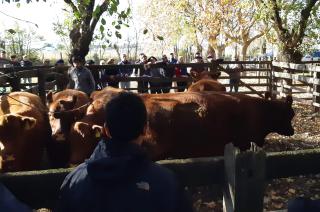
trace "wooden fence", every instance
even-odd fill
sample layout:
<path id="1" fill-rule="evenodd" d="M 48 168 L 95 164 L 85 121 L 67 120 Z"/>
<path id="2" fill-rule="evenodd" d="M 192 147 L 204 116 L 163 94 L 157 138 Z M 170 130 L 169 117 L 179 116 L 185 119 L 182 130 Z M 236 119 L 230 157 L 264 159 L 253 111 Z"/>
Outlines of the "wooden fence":
<path id="1" fill-rule="evenodd" d="M 272 153 L 266 153 L 260 150 L 241 152 L 231 144 L 225 146 L 225 152 L 224 157 L 202 158 L 195 159 L 173 160 L 159 161 L 158 163 L 174 171 L 184 186 L 199 186 L 214 185 L 218 184 L 220 188 L 216 193 L 215 198 L 223 198 L 225 212 L 258 212 L 263 211 L 263 200 L 266 183 L 272 179 L 311 174 L 316 174 L 320 173 L 320 164 L 313 161 L 320 161 L 320 149 L 294 151 L 290 152 Z M 20 200 L 34 208 L 53 208 L 58 198 L 59 188 L 64 178 L 72 169 L 57 169 L 55 170 L 33 171 L 28 172 L 8 173 L 0 175 L 0 181 L 6 185 L 14 194 Z"/>
<path id="2" fill-rule="evenodd" d="M 230 87 L 229 79 L 229 75 L 233 70 L 229 67 L 233 64 L 240 64 L 245 68 L 241 70 L 241 77 L 239 89 L 239 93 L 254 95 L 262 97 L 266 91 L 272 92 L 274 99 L 278 96 L 282 97 L 289 94 L 292 95 L 295 101 L 311 104 L 315 107 L 315 111 L 319 113 L 320 105 L 320 67 L 318 63 L 314 62 L 306 62 L 298 64 L 266 61 L 230 61 L 216 62 L 211 63 L 195 64 L 196 63 L 182 64 L 168 64 L 170 65 L 158 64 L 153 65 L 150 67 L 159 67 L 173 69 L 177 67 L 181 68 L 184 67 L 189 69 L 194 68 L 204 68 L 210 71 L 221 71 L 222 74 L 218 80 L 227 87 Z M 41 67 L 22 68 L 0 68 L 0 94 L 7 93 L 13 91 L 27 91 L 37 93 L 45 103 L 45 95 L 48 90 L 61 90 L 65 87 L 67 79 L 67 71 L 68 67 L 57 68 L 53 67 Z M 118 82 L 125 81 L 131 81 L 131 87 L 126 89 L 141 92 L 148 92 L 151 87 L 138 87 L 139 83 L 149 84 L 147 82 L 154 82 L 159 83 L 168 82 L 168 85 L 157 88 L 164 88 L 175 92 L 179 88 L 185 89 L 185 86 L 177 86 L 176 82 L 185 82 L 189 85 L 192 81 L 192 77 L 187 77 L 159 78 L 142 76 L 125 78 L 117 76 L 113 80 Z M 89 67 L 98 82 L 103 85 L 99 76 L 99 72 L 123 68 L 123 66 L 115 65 L 106 65 L 102 66 L 94 65 Z M 142 65 L 124 65 L 128 68 L 132 68 L 139 75 L 140 71 L 146 68 Z M 26 79 L 32 78 L 32 82 L 26 83 Z M 108 82 L 110 78 L 104 80 Z"/>
<path id="3" fill-rule="evenodd" d="M 272 93 L 276 95 L 284 96 L 289 94 L 293 95 L 295 101 L 310 103 L 314 106 L 317 112 L 319 112 L 320 104 L 320 64 L 315 62 L 313 63 L 305 63 L 297 64 L 278 62 L 273 62 L 272 67 L 272 76 L 273 86 Z"/>

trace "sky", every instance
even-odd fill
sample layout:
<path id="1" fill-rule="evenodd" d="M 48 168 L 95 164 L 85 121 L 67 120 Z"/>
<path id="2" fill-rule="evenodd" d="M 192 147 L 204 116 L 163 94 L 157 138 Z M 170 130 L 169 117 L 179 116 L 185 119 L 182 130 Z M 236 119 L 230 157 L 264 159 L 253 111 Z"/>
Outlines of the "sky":
<path id="1" fill-rule="evenodd" d="M 35 1 L 28 4 L 23 2 L 27 1 L 21 1 L 20 0 L 21 4 L 19 8 L 15 3 L 0 2 L 0 37 L 2 32 L 11 28 L 14 28 L 18 23 L 20 27 L 27 29 L 32 29 L 36 31 L 38 35 L 43 36 L 45 39 L 44 43 L 50 43 L 56 46 L 60 41 L 58 37 L 53 30 L 53 23 L 57 22 L 57 20 L 64 20 L 64 11 L 62 10 L 65 6 L 64 1 L 62 0 L 47 0 L 47 2 L 40 1 L 38 2 Z M 120 0 L 120 9 L 127 8 L 128 4 L 128 0 Z M 134 0 L 134 8 L 143 2 L 145 0 Z M 16 19 L 20 19 L 28 21 L 33 23 L 28 23 Z M 103 0 L 97 0 L 98 3 Z M 35 26 L 37 23 L 38 27 Z"/>
<path id="2" fill-rule="evenodd" d="M 62 9 L 64 5 L 63 0 L 55 0 L 50 3 L 50 0 L 46 2 L 40 2 L 42 1 L 27 4 L 22 2 L 19 8 L 13 3 L 10 4 L 5 2 L 2 4 L 0 4 L 0 26 L 1 30 L 0 31 L 4 31 L 4 29 L 9 29 L 14 27 L 17 23 L 25 28 L 30 28 L 36 30 L 38 34 L 44 36 L 45 40 L 57 43 L 59 40 L 53 31 L 52 27 L 52 23 L 58 20 L 58 18 L 62 13 Z M 33 24 L 17 20 L 13 18 L 7 16 L 9 15 L 14 17 L 32 22 L 38 25 L 38 28 Z M 3 13 L 7 14 L 5 16 Z"/>

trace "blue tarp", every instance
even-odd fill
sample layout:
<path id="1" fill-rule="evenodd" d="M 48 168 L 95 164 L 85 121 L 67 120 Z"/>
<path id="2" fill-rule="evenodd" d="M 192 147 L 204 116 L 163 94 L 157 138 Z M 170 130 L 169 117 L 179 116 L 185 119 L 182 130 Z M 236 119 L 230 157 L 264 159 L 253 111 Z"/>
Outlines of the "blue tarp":
<path id="1" fill-rule="evenodd" d="M 313 57 L 320 57 L 320 50 L 317 50 L 315 51 L 310 55 Z"/>

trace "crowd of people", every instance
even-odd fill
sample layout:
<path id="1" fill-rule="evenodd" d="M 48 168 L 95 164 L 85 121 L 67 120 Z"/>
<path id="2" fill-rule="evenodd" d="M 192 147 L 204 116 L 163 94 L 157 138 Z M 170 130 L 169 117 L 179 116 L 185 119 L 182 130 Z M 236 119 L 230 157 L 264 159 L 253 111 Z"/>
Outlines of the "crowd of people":
<path id="1" fill-rule="evenodd" d="M 90 71 L 90 65 L 95 65 L 95 61 L 91 60 L 85 61 L 85 58 L 76 57 L 72 57 L 71 61 L 71 67 L 68 72 L 69 83 L 65 83 L 65 85 L 60 87 L 79 89 L 89 94 L 94 90 L 98 90 L 108 86 L 125 89 L 131 89 L 133 85 L 127 77 L 151 77 L 157 79 L 170 79 L 173 77 L 191 77 L 195 80 L 201 72 L 208 70 L 208 68 L 192 68 L 188 71 L 186 67 L 179 67 L 165 66 L 168 64 L 181 64 L 185 63 L 183 55 L 176 57 L 174 53 L 170 53 L 169 59 L 165 53 L 159 60 L 154 56 L 149 57 L 143 53 L 140 53 L 137 61 L 131 63 L 126 54 L 121 54 L 121 59 L 117 64 L 115 59 L 111 58 L 108 60 L 100 60 L 100 65 L 131 65 L 136 64 L 143 65 L 144 68 L 135 69 L 129 66 L 123 66 L 123 68 L 112 68 Z M 172 82 L 159 82 L 159 80 L 139 80 L 137 87 L 139 93 L 146 93 L 149 89 L 151 93 L 169 93 L 172 86 Z M 25 54 L 20 62 L 16 55 L 11 55 L 9 60 L 5 51 L 1 51 L 0 60 L 0 67 L 31 67 L 33 64 Z M 244 66 L 237 64 L 226 67 L 230 71 L 229 75 L 230 91 L 238 92 L 238 89 L 240 81 L 240 73 Z M 205 61 L 198 51 L 194 56 L 193 63 L 202 63 L 206 62 L 211 63 L 215 58 L 209 54 Z M 183 92 L 188 85 L 188 81 L 181 81 L 175 83 L 176 91 Z M 55 67 L 65 66 L 66 64 L 63 59 L 59 59 L 54 64 Z M 51 66 L 50 60 L 44 58 L 42 66 Z M 31 83 L 31 78 L 26 78 L 24 83 Z M 161 67 L 150 66 L 153 64 L 161 64 Z"/>

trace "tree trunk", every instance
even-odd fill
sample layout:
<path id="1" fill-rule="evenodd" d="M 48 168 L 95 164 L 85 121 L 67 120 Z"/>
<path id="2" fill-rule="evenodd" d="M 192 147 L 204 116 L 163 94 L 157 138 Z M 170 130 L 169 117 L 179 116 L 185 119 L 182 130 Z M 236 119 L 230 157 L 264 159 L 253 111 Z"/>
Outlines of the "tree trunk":
<path id="1" fill-rule="evenodd" d="M 293 48 L 287 47 L 289 46 L 284 46 L 281 52 L 282 57 L 285 62 L 291 62 L 296 63 L 300 62 L 303 56 L 301 52 L 298 49 L 297 51 L 297 47 Z"/>
<path id="2" fill-rule="evenodd" d="M 218 45 L 217 48 L 217 59 L 223 59 L 224 57 L 224 53 L 226 45 Z"/>
<path id="3" fill-rule="evenodd" d="M 243 43 L 242 50 L 242 60 L 245 61 L 246 61 L 247 50 L 249 45 L 245 43 L 244 45 Z"/>
<path id="4" fill-rule="evenodd" d="M 87 29 L 86 28 L 90 27 L 82 25 L 81 27 L 76 25 L 75 25 L 73 29 L 72 31 L 71 29 L 70 36 L 72 49 L 71 50 L 71 55 L 77 55 L 81 57 L 85 58 L 89 51 L 89 47 L 93 37 L 93 32 Z M 83 31 L 82 32 L 82 33 L 79 32 Z"/>
<path id="5" fill-rule="evenodd" d="M 211 54 L 213 58 L 214 59 L 218 58 L 216 56 L 216 52 L 212 45 L 209 44 L 207 52 L 208 55 Z"/>

